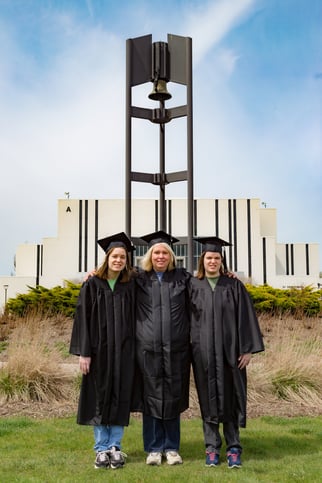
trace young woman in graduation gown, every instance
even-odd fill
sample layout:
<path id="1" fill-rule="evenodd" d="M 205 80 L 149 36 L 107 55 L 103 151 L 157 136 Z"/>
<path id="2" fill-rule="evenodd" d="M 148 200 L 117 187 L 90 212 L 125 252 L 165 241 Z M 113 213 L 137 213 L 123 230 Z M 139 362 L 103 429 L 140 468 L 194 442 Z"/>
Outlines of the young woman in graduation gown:
<path id="1" fill-rule="evenodd" d="M 192 309 L 191 330 L 193 368 L 203 422 L 204 437 L 206 449 L 206 466 L 216 466 L 220 462 L 219 456 L 222 442 L 219 430 L 219 423 L 223 423 L 223 430 L 226 444 L 228 467 L 241 467 L 240 455 L 242 448 L 239 437 L 239 427 L 246 427 L 246 402 L 247 396 L 246 369 L 252 354 L 265 350 L 257 318 L 250 298 L 242 282 L 236 278 L 225 276 L 223 246 L 230 244 L 216 237 L 210 238 L 196 238 L 203 245 L 197 277 L 190 278 L 190 291 Z"/>
<path id="2" fill-rule="evenodd" d="M 83 285 L 80 291 L 72 333 L 70 352 L 80 356 L 80 368 L 83 375 L 78 406 L 77 423 L 94 426 L 95 449 L 96 453 L 95 468 L 118 468 L 124 466 L 124 455 L 121 451 L 121 442 L 124 429 L 129 423 L 130 409 L 133 383 L 135 354 L 134 350 L 135 337 L 134 324 L 134 283 L 130 262 L 129 252 L 133 249 L 133 245 L 124 232 L 97 241 L 106 253 L 103 264 Z"/>

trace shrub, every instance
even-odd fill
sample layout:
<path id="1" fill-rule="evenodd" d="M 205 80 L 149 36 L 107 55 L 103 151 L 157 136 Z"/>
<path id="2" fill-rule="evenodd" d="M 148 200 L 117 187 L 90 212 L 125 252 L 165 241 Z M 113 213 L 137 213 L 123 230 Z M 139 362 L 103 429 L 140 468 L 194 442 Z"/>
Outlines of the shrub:
<path id="1" fill-rule="evenodd" d="M 30 291 L 26 294 L 20 294 L 15 298 L 10 298 L 7 303 L 6 308 L 7 313 L 21 317 L 33 311 L 47 315 L 62 314 L 68 317 L 73 317 L 81 285 L 66 281 L 66 287 L 57 286 L 51 289 L 48 289 L 42 286 L 32 287 L 28 287 Z"/>
<path id="2" fill-rule="evenodd" d="M 298 318 L 320 316 L 322 309 L 322 289 L 316 291 L 311 287 L 306 287 L 299 289 L 277 289 L 266 285 L 260 286 L 254 286 L 246 283 L 246 287 L 252 299 L 257 314 L 268 314 L 272 316 L 294 315 Z M 7 314 L 22 317 L 28 313 L 36 311 L 45 315 L 52 315 L 61 314 L 69 317 L 73 317 L 81 285 L 66 281 L 66 287 L 62 287 L 58 286 L 51 289 L 39 286 L 35 288 L 29 287 L 29 292 L 26 294 L 20 294 L 15 298 L 11 298 L 7 303 L 6 310 Z"/>
<path id="3" fill-rule="evenodd" d="M 254 304 L 255 309 L 258 315 L 266 313 L 274 316 L 289 315 L 294 315 L 299 318 L 304 317 L 312 317 L 321 315 L 322 307 L 322 290 L 315 290 L 311 287 L 305 287 L 298 289 L 294 288 L 290 289 L 278 289 L 264 285 L 259 287 L 247 284 L 246 287 Z"/>

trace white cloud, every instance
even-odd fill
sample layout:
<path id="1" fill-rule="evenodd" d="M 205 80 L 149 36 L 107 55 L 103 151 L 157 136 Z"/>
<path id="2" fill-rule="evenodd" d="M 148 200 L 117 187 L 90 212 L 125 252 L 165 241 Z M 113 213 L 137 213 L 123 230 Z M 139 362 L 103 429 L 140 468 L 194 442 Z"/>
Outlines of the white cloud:
<path id="1" fill-rule="evenodd" d="M 232 28 L 245 17 L 251 7 L 255 5 L 255 0 L 238 0 L 234 1 L 228 0 L 219 0 L 217 1 L 210 1 L 206 4 L 202 3 L 198 10 L 190 11 L 187 17 L 186 22 L 185 29 L 194 40 L 194 63 L 197 64 L 206 56 L 210 49 L 217 45 Z"/>
<path id="2" fill-rule="evenodd" d="M 235 68 L 236 63 L 238 60 L 240 56 L 236 54 L 233 50 L 229 49 L 220 49 L 218 53 L 218 60 L 222 67 L 222 69 L 226 75 L 230 76 L 233 72 Z"/>

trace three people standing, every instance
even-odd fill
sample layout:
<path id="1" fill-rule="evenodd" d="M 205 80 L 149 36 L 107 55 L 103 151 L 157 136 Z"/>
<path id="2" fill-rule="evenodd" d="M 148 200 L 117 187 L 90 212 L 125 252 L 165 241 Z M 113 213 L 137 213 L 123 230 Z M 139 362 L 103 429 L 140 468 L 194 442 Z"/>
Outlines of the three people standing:
<path id="1" fill-rule="evenodd" d="M 253 353 L 264 350 L 261 334 L 251 300 L 243 284 L 237 279 L 227 275 L 223 246 L 228 244 L 216 237 L 196 239 L 204 245 L 196 278 L 183 269 L 177 268 L 172 244 L 179 241 L 162 230 L 142 237 L 148 245 L 148 250 L 141 263 L 141 268 L 133 278 L 128 255 L 134 247 L 124 233 L 103 240 L 106 271 L 102 268 L 82 286 L 72 335 L 71 352 L 80 355 L 80 366 L 83 376 L 78 415 L 79 424 L 94 424 L 96 458 L 95 467 L 121 467 L 124 463 L 124 454 L 120 451 L 124 425 L 128 425 L 130 410 L 143 412 L 143 439 L 147 465 L 161 465 L 163 455 L 169 465 L 181 464 L 180 447 L 180 414 L 189 407 L 189 387 L 191 356 L 203 423 L 204 438 L 206 450 L 206 466 L 217 466 L 220 461 L 221 438 L 218 424 L 223 423 L 228 468 L 241 467 L 240 457 L 242 449 L 239 437 L 239 428 L 246 425 L 246 368 Z M 108 268 L 116 249 L 123 250 L 123 262 L 112 268 Z M 134 377 L 134 349 L 136 354 L 136 373 Z M 131 391 L 135 376 L 134 395 Z"/>

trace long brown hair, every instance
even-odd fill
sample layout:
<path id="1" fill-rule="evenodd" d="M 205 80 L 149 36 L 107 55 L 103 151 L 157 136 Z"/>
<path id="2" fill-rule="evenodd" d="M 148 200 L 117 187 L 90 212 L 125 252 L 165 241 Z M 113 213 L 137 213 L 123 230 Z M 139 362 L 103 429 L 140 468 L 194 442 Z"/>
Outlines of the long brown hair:
<path id="1" fill-rule="evenodd" d="M 207 253 L 206 251 L 202 253 L 199 259 L 198 266 L 198 270 L 196 276 L 199 279 L 204 279 L 205 277 L 204 258 L 206 253 Z M 222 262 L 221 266 L 219 271 L 221 276 L 222 275 L 226 273 L 225 272 L 223 262 L 223 258 L 222 254 L 220 254 Z"/>
<path id="2" fill-rule="evenodd" d="M 96 276 L 101 279 L 106 280 L 108 279 L 108 263 L 109 257 L 115 248 L 123 248 L 126 254 L 126 265 L 122 271 L 120 272 L 119 279 L 122 283 L 127 282 L 129 281 L 133 273 L 133 268 L 132 268 L 130 259 L 129 254 L 125 248 L 123 247 L 116 247 L 114 246 L 109 249 L 106 253 L 105 259 L 104 260 L 102 264 L 96 271 Z"/>

